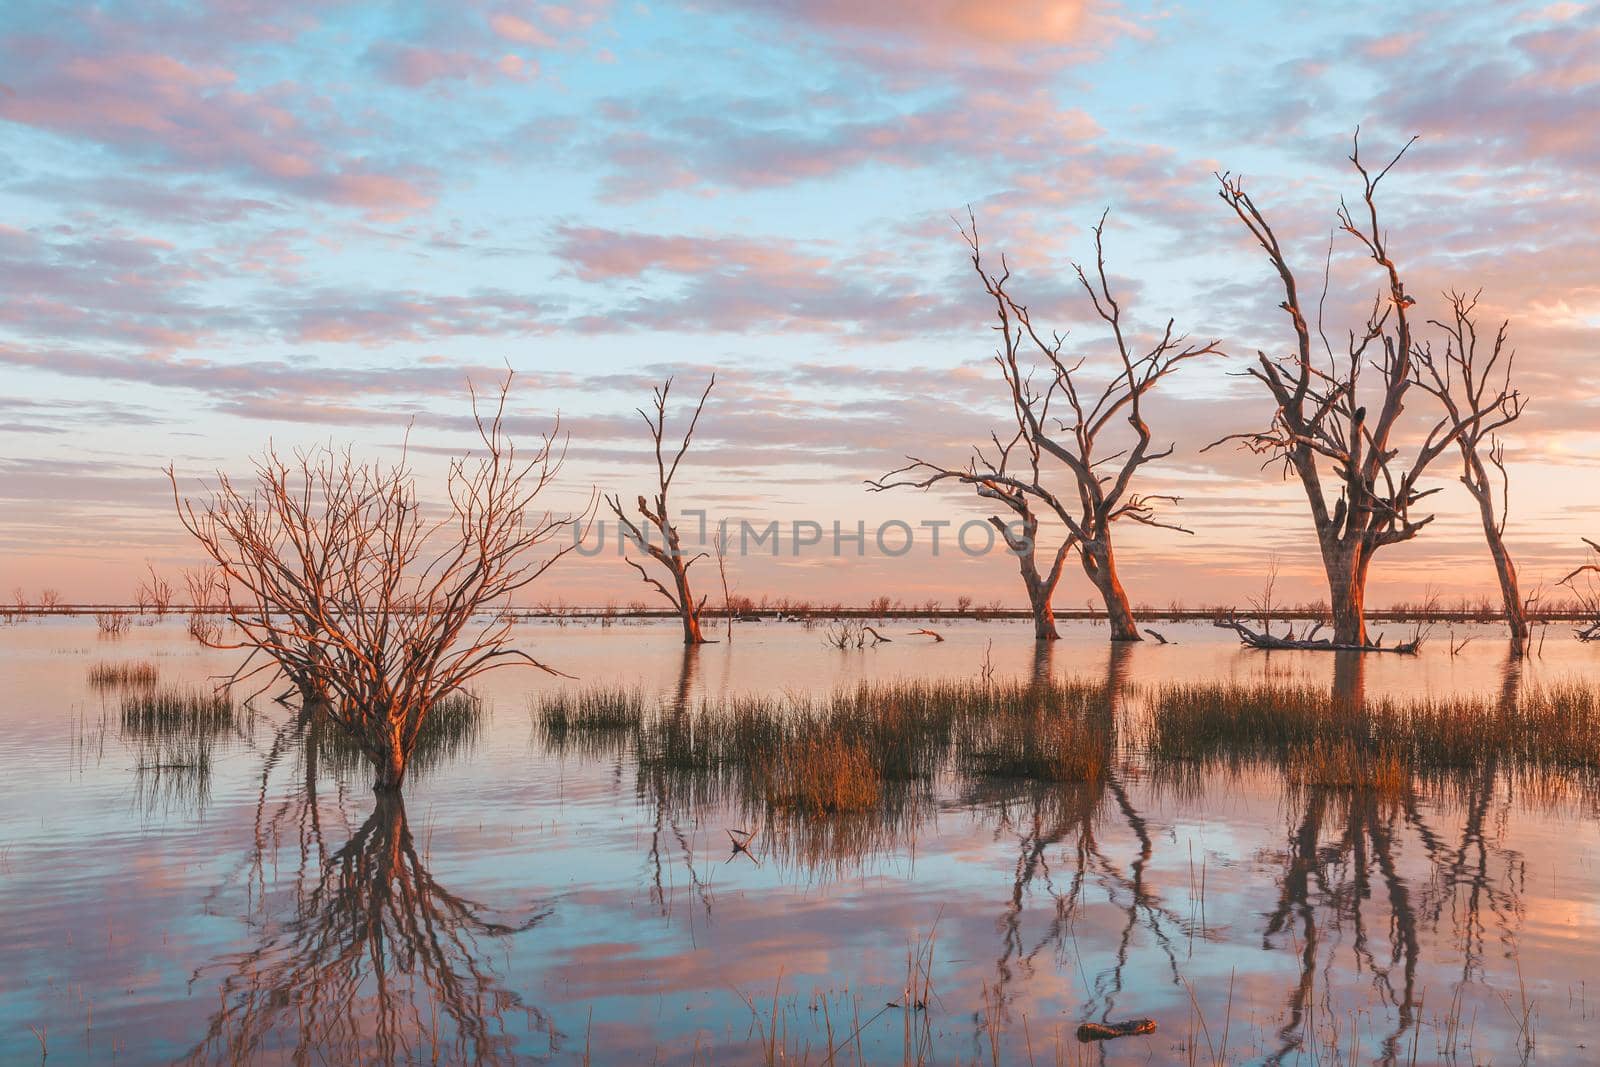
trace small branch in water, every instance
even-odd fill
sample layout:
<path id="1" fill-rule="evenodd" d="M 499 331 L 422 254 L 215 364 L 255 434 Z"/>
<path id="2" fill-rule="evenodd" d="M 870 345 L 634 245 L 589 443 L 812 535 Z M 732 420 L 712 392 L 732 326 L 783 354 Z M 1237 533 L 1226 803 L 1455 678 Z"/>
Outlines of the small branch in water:
<path id="1" fill-rule="evenodd" d="M 761 862 L 750 849 L 751 844 L 760 831 L 759 827 L 754 830 L 724 828 L 732 845 L 732 851 L 730 858 L 741 854 L 745 855 L 759 867 Z"/>
<path id="2" fill-rule="evenodd" d="M 1155 629 L 1146 627 L 1144 632 L 1157 640 L 1160 644 L 1165 645 L 1172 643 Z"/>
<path id="3" fill-rule="evenodd" d="M 938 632 L 929 628 L 923 628 L 911 632 L 910 636 L 927 636 L 932 638 L 936 644 L 945 641 L 942 635 Z"/>
<path id="4" fill-rule="evenodd" d="M 862 630 L 866 633 L 871 635 L 874 640 L 874 644 L 890 642 L 893 640 L 882 635 L 871 626 L 863 625 Z"/>

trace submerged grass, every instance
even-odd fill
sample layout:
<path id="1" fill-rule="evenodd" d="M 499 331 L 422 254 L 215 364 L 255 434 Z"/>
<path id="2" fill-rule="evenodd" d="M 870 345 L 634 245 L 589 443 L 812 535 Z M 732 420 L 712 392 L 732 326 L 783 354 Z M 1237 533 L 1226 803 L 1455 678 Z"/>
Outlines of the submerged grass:
<path id="1" fill-rule="evenodd" d="M 882 791 L 882 777 L 865 745 L 834 734 L 804 738 L 780 751 L 761 771 L 767 782 L 766 800 L 776 808 L 791 808 L 808 813 L 831 813 L 866 810 L 876 805 Z"/>
<path id="2" fill-rule="evenodd" d="M 639 690 L 595 689 L 550 694 L 536 699 L 533 715 L 546 747 L 559 755 L 634 757 L 640 769 L 641 790 L 685 806 L 733 795 L 751 809 L 829 814 L 904 804 L 941 774 L 1065 781 L 1091 781 L 1100 775 L 1111 748 L 1105 688 L 1079 683 L 998 683 L 914 680 L 861 683 L 820 698 L 739 695 L 682 706 L 660 706 Z"/>
<path id="3" fill-rule="evenodd" d="M 1353 701 L 1308 685 L 1260 683 L 1202 683 L 1156 687 L 1141 743 L 1158 768 L 1197 762 L 1233 766 L 1272 764 L 1288 771 L 1293 782 L 1312 784 L 1368 784 L 1391 788 L 1413 773 L 1437 778 L 1459 770 L 1492 767 L 1504 772 L 1531 775 L 1563 773 L 1586 779 L 1600 772 L 1600 689 L 1571 683 L 1529 688 L 1516 696 L 1494 700 L 1477 698 Z"/>
<path id="4" fill-rule="evenodd" d="M 155 688 L 151 666 L 149 684 L 122 682 L 123 687 L 136 686 L 122 694 L 120 713 L 121 737 L 130 744 L 135 755 L 135 785 L 137 797 L 147 810 L 162 806 L 202 810 L 209 800 L 214 753 L 220 741 L 247 733 L 251 719 L 224 694 L 209 690 L 175 687 Z M 143 677 L 143 672 L 133 671 L 133 677 Z"/>
<path id="5" fill-rule="evenodd" d="M 153 687 L 157 683 L 159 672 L 156 664 L 147 660 L 136 661 L 102 662 L 92 664 L 87 673 L 87 681 L 91 687 L 99 689 L 139 688 Z"/>
<path id="6" fill-rule="evenodd" d="M 1441 784 L 1484 771 L 1547 787 L 1552 780 L 1586 789 L 1600 783 L 1600 688 L 1571 684 L 1529 688 L 1513 699 L 1355 699 L 1325 687 L 1281 682 L 1173 684 L 1138 688 L 1142 713 L 1128 738 L 1106 683 L 1087 681 L 900 680 L 865 682 L 818 697 L 785 694 L 721 696 L 688 703 L 659 698 L 640 689 L 604 688 L 556 692 L 536 699 L 532 716 L 548 752 L 636 761 L 639 796 L 678 811 L 733 799 L 756 819 L 872 810 L 894 821 L 932 797 L 935 780 L 948 775 L 971 789 L 984 781 L 1101 784 L 1112 773 L 1122 736 L 1167 785 L 1193 782 L 1214 767 L 1271 769 L 1291 788 L 1351 788 L 1398 796 L 1414 782 Z"/>
<path id="7" fill-rule="evenodd" d="M 167 687 L 140 689 L 125 693 L 121 702 L 121 727 L 124 738 L 136 740 L 163 738 L 190 738 L 205 741 L 235 730 L 239 724 L 239 714 L 231 699 L 221 693 L 190 688 Z"/>

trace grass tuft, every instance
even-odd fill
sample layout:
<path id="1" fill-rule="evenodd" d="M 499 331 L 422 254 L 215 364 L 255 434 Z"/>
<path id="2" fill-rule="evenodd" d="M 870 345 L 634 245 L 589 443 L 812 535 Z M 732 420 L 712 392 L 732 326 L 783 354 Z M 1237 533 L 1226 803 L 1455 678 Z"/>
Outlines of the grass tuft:
<path id="1" fill-rule="evenodd" d="M 145 660 L 138 661 L 102 662 L 94 664 L 88 669 L 87 680 L 89 685 L 96 689 L 148 688 L 156 685 L 159 672 L 155 663 Z"/>

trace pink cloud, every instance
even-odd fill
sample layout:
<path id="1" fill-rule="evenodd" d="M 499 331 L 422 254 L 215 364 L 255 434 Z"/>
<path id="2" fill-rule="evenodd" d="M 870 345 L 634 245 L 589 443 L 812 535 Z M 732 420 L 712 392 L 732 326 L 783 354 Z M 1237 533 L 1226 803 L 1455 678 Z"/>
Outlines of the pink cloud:
<path id="1" fill-rule="evenodd" d="M 739 268 L 750 271 L 799 274 L 808 271 L 822 271 L 830 262 L 825 256 L 803 254 L 790 242 L 762 242 L 735 238 L 701 237 L 624 232 L 597 227 L 562 227 L 557 233 L 556 252 L 585 282 L 637 277 L 651 271 L 688 274 L 704 270 Z"/>
<path id="2" fill-rule="evenodd" d="M 511 41 L 543 47 L 552 47 L 557 43 L 554 37 L 528 20 L 506 12 L 501 12 L 491 16 L 489 22 L 491 29 L 499 36 Z"/>
<path id="3" fill-rule="evenodd" d="M 1059 107 L 1050 93 L 1040 90 L 1017 96 L 986 89 L 965 91 L 910 112 L 863 119 L 847 111 L 811 113 L 817 131 L 796 131 L 788 114 L 773 114 L 755 105 L 725 107 L 709 115 L 699 101 L 656 100 L 649 114 L 617 101 L 601 111 L 617 123 L 617 130 L 600 143 L 600 153 L 612 170 L 604 189 L 613 199 L 628 200 L 658 194 L 663 188 L 704 187 L 765 188 L 830 177 L 869 165 L 901 167 L 948 167 L 952 158 L 970 160 L 987 167 L 1059 165 L 1061 159 L 1079 153 L 1103 132 L 1095 121 L 1082 110 Z"/>
<path id="4" fill-rule="evenodd" d="M 496 9 L 485 12 L 482 4 L 471 0 L 424 22 L 424 30 L 411 40 L 386 41 L 369 49 L 368 58 L 387 81 L 415 90 L 455 81 L 487 85 L 502 79 L 525 82 L 537 76 L 540 70 L 539 53 L 559 49 L 575 50 L 585 45 L 582 34 L 601 18 L 610 5 L 599 1 L 576 6 L 536 5 L 516 10 Z"/>
<path id="5" fill-rule="evenodd" d="M 996 3 L 991 0 L 879 0 L 867 4 L 856 0 L 812 0 L 800 5 L 778 0 L 758 0 L 749 7 L 766 9 L 831 30 L 935 41 L 945 44 L 980 44 L 1042 46 L 1068 44 L 1083 38 L 1094 18 L 1107 16 L 1106 6 L 1087 0 L 1016 0 L 1010 3 Z"/>
<path id="6" fill-rule="evenodd" d="M 223 47 L 200 59 L 181 55 L 175 44 L 200 52 L 194 39 L 163 40 L 153 27 L 135 27 L 86 16 L 90 34 L 76 38 L 15 35 L 0 40 L 0 54 L 10 91 L 0 95 L 0 119 L 103 145 L 140 162 L 151 162 L 195 174 L 229 174 L 278 190 L 357 208 L 374 217 L 390 217 L 424 208 L 433 202 L 434 175 L 417 165 L 386 169 L 352 148 L 353 133 L 331 120 L 331 104 L 290 81 L 246 89 Z"/>
<path id="7" fill-rule="evenodd" d="M 1046 81 L 1039 61 L 1048 55 L 1051 66 L 1082 60 L 1121 36 L 1147 36 L 1141 24 L 1120 14 L 1115 4 L 1090 0 L 1017 0 L 1008 4 L 974 0 L 808 0 L 803 4 L 786 0 L 709 0 L 713 5 L 743 14 L 758 11 L 794 24 L 831 42 L 835 55 L 899 85 L 948 84 L 952 78 L 974 85 L 1000 81 L 1012 89 L 1036 86 Z"/>

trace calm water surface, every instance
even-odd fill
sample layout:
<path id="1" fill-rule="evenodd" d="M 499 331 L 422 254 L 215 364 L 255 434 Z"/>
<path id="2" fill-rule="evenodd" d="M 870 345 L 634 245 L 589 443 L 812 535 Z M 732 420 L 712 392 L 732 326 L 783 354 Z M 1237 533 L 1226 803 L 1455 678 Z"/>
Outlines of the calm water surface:
<path id="1" fill-rule="evenodd" d="M 1132 686 L 1172 680 L 1294 678 L 1362 693 L 1505 696 L 1517 687 L 1600 675 L 1600 653 L 1552 631 L 1540 655 L 1509 676 L 1502 645 L 1488 631 L 1452 658 L 1442 631 L 1417 660 L 1378 655 L 1338 668 L 1328 655 L 1248 652 L 1206 625 L 1166 625 L 1171 644 L 1108 652 L 1102 628 L 1077 626 L 1041 660 L 1024 623 L 946 624 L 943 644 L 905 634 L 919 624 L 890 624 L 891 644 L 841 654 L 799 624 L 744 624 L 733 641 L 685 654 L 668 624 L 520 628 L 519 640 L 579 682 L 505 670 L 480 687 L 491 713 L 475 743 L 409 781 L 404 804 L 377 804 L 359 775 L 307 758 L 284 710 L 263 697 L 253 720 L 216 744 L 208 775 L 122 735 L 118 696 L 88 687 L 92 663 L 150 658 L 166 683 L 203 683 L 235 660 L 199 650 L 173 621 L 105 642 L 87 620 L 52 619 L 0 630 L 0 1063 L 47 1063 L 420 1062 L 763 1063 L 772 1034 L 791 1062 L 824 1061 L 829 1029 L 848 1050 L 836 1062 L 969 1062 L 1600 1063 L 1600 870 L 1594 796 L 1552 783 L 1534 792 L 1485 772 L 1385 800 L 1343 790 L 1290 788 L 1269 772 L 1212 773 L 1174 784 L 1125 745 L 1109 778 L 1093 786 L 947 782 L 886 814 L 773 822 L 746 855 L 732 853 L 727 832 L 752 820 L 736 799 L 643 776 L 624 753 L 548 753 L 529 714 L 534 693 L 558 685 L 638 683 L 672 703 L 717 693 L 819 693 L 863 679 L 1001 676 L 1111 678 Z M 1072 1036 L 1081 1021 L 1152 1017 L 1156 1033 L 1085 1047 Z M 932 988 L 920 1009 L 905 992 L 908 954 Z M 1136 720 L 1141 702 L 1132 694 L 1117 714 Z"/>

